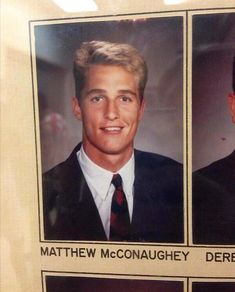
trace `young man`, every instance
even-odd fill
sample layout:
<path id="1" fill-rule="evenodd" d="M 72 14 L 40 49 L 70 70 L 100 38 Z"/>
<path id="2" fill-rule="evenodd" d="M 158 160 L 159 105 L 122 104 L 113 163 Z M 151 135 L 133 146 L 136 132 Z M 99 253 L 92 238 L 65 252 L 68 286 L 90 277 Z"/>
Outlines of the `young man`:
<path id="1" fill-rule="evenodd" d="M 193 175 L 193 242 L 200 244 L 235 244 L 235 149 L 230 155 L 211 164 L 197 171 Z M 232 119 L 232 122 L 235 123 L 235 59 L 234 57 L 233 70 L 233 93 L 228 95 L 228 104 Z"/>
<path id="2" fill-rule="evenodd" d="M 137 50 L 130 45 L 94 41 L 83 44 L 76 53 L 74 63 L 74 72 L 76 95 L 72 101 L 73 112 L 76 118 L 82 121 L 83 127 L 83 135 L 82 142 L 74 150 L 68 159 L 48 172 L 43 177 L 43 185 L 44 223 L 45 239 L 68 240 L 104 240 L 127 241 L 178 242 L 183 242 L 183 175 L 182 166 L 171 159 L 155 154 L 134 150 L 134 138 L 144 111 L 144 91 L 147 79 L 147 68 L 144 60 Z"/>

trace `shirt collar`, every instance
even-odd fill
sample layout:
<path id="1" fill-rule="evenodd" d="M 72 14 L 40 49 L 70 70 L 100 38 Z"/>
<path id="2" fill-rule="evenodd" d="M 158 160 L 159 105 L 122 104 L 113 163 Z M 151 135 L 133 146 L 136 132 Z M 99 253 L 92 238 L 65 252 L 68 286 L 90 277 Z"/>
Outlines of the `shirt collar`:
<path id="1" fill-rule="evenodd" d="M 77 156 L 82 169 L 84 173 L 85 177 L 93 187 L 101 198 L 105 200 L 109 190 L 112 178 L 114 173 L 111 172 L 99 166 L 92 161 L 90 159 L 86 154 L 84 150 L 83 146 L 81 146 L 80 151 L 77 152 Z M 134 151 L 132 155 L 128 161 L 118 172 L 122 178 L 123 186 L 124 191 L 126 196 L 133 196 L 134 170 Z"/>

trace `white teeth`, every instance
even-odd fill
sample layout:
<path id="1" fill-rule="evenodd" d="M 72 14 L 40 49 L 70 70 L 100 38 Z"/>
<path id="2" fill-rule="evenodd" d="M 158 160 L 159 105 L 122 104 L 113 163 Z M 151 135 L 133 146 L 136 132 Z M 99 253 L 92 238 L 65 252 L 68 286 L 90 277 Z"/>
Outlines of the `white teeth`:
<path id="1" fill-rule="evenodd" d="M 118 131 L 122 128 L 118 127 L 108 127 L 106 128 L 105 129 L 105 130 L 110 131 Z"/>

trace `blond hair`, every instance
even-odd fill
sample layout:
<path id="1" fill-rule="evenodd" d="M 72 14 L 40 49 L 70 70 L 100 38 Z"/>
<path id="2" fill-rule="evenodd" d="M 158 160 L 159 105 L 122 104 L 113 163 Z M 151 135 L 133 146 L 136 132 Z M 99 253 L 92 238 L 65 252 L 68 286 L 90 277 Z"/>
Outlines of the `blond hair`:
<path id="1" fill-rule="evenodd" d="M 79 99 L 86 80 L 86 74 L 90 66 L 95 64 L 120 66 L 129 72 L 134 74 L 138 78 L 139 95 L 141 100 L 143 99 L 144 91 L 146 85 L 147 79 L 147 67 L 145 62 L 143 58 L 140 54 L 135 48 L 130 45 L 126 44 L 113 43 L 101 41 L 93 41 L 89 42 L 84 42 L 81 47 L 81 48 L 76 51 L 74 59 L 74 67 L 73 71 L 74 75 L 76 96 Z"/>

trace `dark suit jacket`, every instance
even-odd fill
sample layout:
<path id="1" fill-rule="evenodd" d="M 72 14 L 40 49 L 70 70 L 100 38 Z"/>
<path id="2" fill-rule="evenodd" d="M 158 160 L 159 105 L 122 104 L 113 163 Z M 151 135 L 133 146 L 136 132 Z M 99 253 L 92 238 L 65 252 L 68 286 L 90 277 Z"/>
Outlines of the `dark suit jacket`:
<path id="1" fill-rule="evenodd" d="M 134 197 L 133 214 L 131 226 L 131 235 L 128 241 L 177 242 L 183 242 L 183 173 L 182 166 L 171 159 L 158 155 L 135 150 L 135 168 Z M 54 240 L 107 240 L 98 211 L 77 159 L 76 153 L 80 147 L 80 143 L 74 150 L 67 160 L 43 175 L 43 194 L 44 216 L 44 225 L 45 239 Z"/>
<path id="2" fill-rule="evenodd" d="M 193 175 L 193 242 L 203 244 L 235 244 L 235 150 L 232 154 L 225 158 L 215 162 L 208 166 L 195 172 Z"/>

